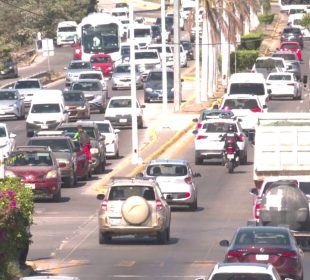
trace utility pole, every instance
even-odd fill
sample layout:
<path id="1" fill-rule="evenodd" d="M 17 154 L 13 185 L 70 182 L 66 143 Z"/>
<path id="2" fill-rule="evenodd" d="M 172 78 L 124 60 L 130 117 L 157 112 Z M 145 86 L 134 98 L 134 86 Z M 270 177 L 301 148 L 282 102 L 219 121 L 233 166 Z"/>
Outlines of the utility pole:
<path id="1" fill-rule="evenodd" d="M 181 93 L 180 88 L 181 90 L 180 69 L 180 0 L 174 0 L 174 16 L 173 29 L 174 51 L 174 111 L 176 112 L 180 111 L 182 99 Z"/>
<path id="2" fill-rule="evenodd" d="M 199 0 L 196 0 L 195 5 L 195 28 L 196 26 L 195 33 L 195 81 L 196 99 L 196 103 L 199 104 L 201 103 L 201 98 L 200 79 L 200 39 L 199 20 Z"/>
<path id="3" fill-rule="evenodd" d="M 163 125 L 167 122 L 168 104 L 167 87 L 167 76 L 166 49 L 166 38 L 165 33 L 166 35 L 165 6 L 165 0 L 161 0 L 161 26 L 162 40 L 161 38 L 162 46 L 162 86 L 163 106 L 162 110 L 163 114 L 162 117 L 163 117 L 162 121 Z"/>

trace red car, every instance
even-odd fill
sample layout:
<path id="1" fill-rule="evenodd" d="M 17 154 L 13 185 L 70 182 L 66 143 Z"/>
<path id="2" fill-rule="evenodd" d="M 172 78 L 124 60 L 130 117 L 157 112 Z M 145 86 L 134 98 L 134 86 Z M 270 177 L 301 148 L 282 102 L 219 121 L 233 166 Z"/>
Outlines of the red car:
<path id="1" fill-rule="evenodd" d="M 228 247 L 225 257 L 225 262 L 234 263 L 261 263 L 265 264 L 270 263 L 276 268 L 281 277 L 302 280 L 303 278 L 303 252 L 297 245 L 294 237 L 288 228 L 284 227 L 258 226 L 254 227 L 247 226 L 245 227 L 240 227 L 237 231 L 232 241 L 224 240 L 220 241 L 220 245 Z"/>
<path id="2" fill-rule="evenodd" d="M 91 56 L 90 61 L 94 69 L 102 71 L 103 75 L 106 77 L 111 77 L 113 68 L 114 66 L 113 61 L 110 55 L 108 54 L 96 54 Z"/>
<path id="3" fill-rule="evenodd" d="M 300 44 L 297 42 L 282 42 L 280 46 L 280 50 L 283 51 L 290 51 L 296 53 L 298 60 L 302 61 L 302 53 Z"/>
<path id="4" fill-rule="evenodd" d="M 73 44 L 72 46 L 74 50 L 73 59 L 76 60 L 82 60 L 82 52 L 81 45 L 79 44 Z"/>
<path id="5" fill-rule="evenodd" d="M 28 188 L 31 188 L 34 194 L 35 198 L 48 198 L 58 202 L 61 200 L 61 183 L 62 185 L 60 170 L 57 163 L 56 157 L 49 147 L 28 146 L 24 147 L 17 147 L 15 151 L 13 151 L 5 163 L 5 177 L 16 177 L 20 178 L 22 183 Z"/>

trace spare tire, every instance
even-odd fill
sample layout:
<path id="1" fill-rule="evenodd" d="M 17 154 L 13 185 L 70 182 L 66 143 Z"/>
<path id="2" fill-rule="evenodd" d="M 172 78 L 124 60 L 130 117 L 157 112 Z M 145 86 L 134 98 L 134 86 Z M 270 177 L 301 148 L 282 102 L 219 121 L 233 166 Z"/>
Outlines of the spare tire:
<path id="1" fill-rule="evenodd" d="M 143 197 L 137 196 L 131 196 L 124 202 L 121 210 L 122 214 L 123 217 L 128 224 L 137 225 L 144 223 L 147 219 L 150 213 L 150 209 L 148 203 Z"/>

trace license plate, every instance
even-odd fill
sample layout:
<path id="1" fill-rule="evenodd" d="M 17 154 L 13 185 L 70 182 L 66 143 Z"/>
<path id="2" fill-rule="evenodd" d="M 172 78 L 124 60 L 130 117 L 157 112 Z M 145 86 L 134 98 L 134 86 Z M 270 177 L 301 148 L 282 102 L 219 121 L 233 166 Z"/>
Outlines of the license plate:
<path id="1" fill-rule="evenodd" d="M 257 254 L 256 256 L 256 260 L 261 261 L 265 261 L 269 260 L 269 255 L 263 254 Z"/>
<path id="2" fill-rule="evenodd" d="M 25 188 L 34 189 L 35 189 L 35 184 L 26 183 L 25 186 Z"/>
<path id="3" fill-rule="evenodd" d="M 119 122 L 122 123 L 126 123 L 127 121 L 127 119 L 120 119 Z"/>
<path id="4" fill-rule="evenodd" d="M 233 159 L 234 158 L 234 154 L 228 154 L 227 157 L 229 159 Z"/>
<path id="5" fill-rule="evenodd" d="M 110 224 L 115 226 L 116 225 L 120 225 L 121 223 L 121 218 L 109 218 L 109 220 Z"/>
<path id="6" fill-rule="evenodd" d="M 48 126 L 46 124 L 42 124 L 41 127 L 43 129 L 48 129 Z"/>

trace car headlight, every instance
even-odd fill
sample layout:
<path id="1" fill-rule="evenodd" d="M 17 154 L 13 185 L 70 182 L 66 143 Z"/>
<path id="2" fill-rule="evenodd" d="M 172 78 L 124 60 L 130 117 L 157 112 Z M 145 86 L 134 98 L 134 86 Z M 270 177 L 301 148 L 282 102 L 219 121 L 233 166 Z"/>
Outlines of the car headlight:
<path id="1" fill-rule="evenodd" d="M 85 110 L 86 108 L 86 106 L 80 106 L 76 108 L 79 110 Z"/>
<path id="2" fill-rule="evenodd" d="M 153 89 L 149 87 L 144 89 L 146 90 L 144 91 L 148 92 L 152 92 L 153 90 Z"/>
<path id="3" fill-rule="evenodd" d="M 46 175 L 46 177 L 47 179 L 52 178 L 57 178 L 57 174 L 58 175 L 56 170 L 53 170 L 49 171 Z"/>
<path id="4" fill-rule="evenodd" d="M 10 171 L 11 170 L 6 170 L 5 173 L 5 177 L 13 178 L 17 177 L 14 172 Z"/>
<path id="5" fill-rule="evenodd" d="M 91 148 L 90 151 L 92 155 L 98 155 L 99 153 L 99 149 L 97 148 Z"/>

